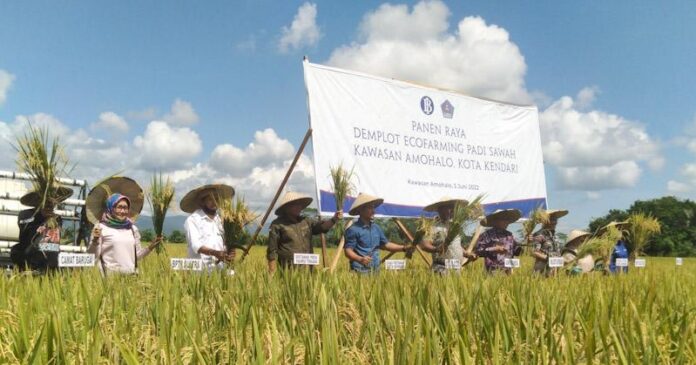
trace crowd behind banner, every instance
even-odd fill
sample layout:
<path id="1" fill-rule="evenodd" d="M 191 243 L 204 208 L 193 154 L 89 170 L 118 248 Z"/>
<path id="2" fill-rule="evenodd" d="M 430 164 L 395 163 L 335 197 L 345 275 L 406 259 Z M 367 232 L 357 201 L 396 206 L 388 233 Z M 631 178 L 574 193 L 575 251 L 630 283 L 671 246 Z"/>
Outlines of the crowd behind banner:
<path id="1" fill-rule="evenodd" d="M 344 226 L 342 254 L 349 260 L 349 269 L 356 274 L 371 274 L 379 271 L 382 261 L 379 251 L 404 252 L 409 258 L 415 250 L 431 254 L 430 267 L 435 274 L 467 265 L 482 258 L 486 272 L 510 274 L 513 269 L 509 260 L 520 255 L 526 246 L 535 260 L 533 272 L 540 276 L 553 276 L 562 271 L 571 274 L 581 274 L 599 270 L 609 272 L 626 271 L 628 267 L 618 267 L 617 262 L 630 256 L 621 232 L 628 228 L 629 222 L 613 222 L 594 233 L 573 229 L 563 243 L 556 229 L 557 221 L 568 214 L 567 210 L 540 210 L 545 217 L 539 230 L 526 232 L 526 236 L 518 238 L 508 230 L 509 225 L 521 219 L 521 211 L 514 209 L 497 210 L 484 216 L 467 217 L 479 226 L 471 242 L 462 234 L 465 214 L 475 214 L 479 202 L 456 198 L 444 197 L 426 206 L 416 238 L 406 243 L 390 242 L 381 227 L 374 222 L 375 209 L 384 202 L 381 198 L 360 192 L 347 213 L 357 218 Z M 86 251 L 93 254 L 102 273 L 137 273 L 138 263 L 164 241 L 160 235 L 147 247 L 142 247 L 140 233 L 134 221 L 144 205 L 144 192 L 134 180 L 124 177 L 112 177 L 102 182 L 89 193 L 86 202 L 87 217 L 93 226 Z M 224 268 L 236 258 L 236 247 L 244 247 L 241 242 L 226 242 L 225 224 L 220 214 L 220 203 L 232 200 L 236 191 L 229 185 L 211 183 L 189 191 L 179 203 L 181 210 L 190 214 L 184 223 L 189 259 L 200 259 L 208 269 Z M 314 254 L 312 237 L 329 231 L 337 224 L 343 225 L 344 212 L 338 209 L 330 219 L 303 216 L 301 212 L 311 204 L 313 198 L 296 192 L 286 192 L 276 205 L 275 218 L 271 223 L 268 237 L 266 257 L 269 272 L 292 268 L 304 263 L 297 260 L 298 255 Z M 19 242 L 11 248 L 11 258 L 17 269 L 45 272 L 56 268 L 58 251 L 51 247 L 59 247 L 61 224 L 53 209 L 73 194 L 70 189 L 62 188 L 61 194 L 49 202 L 42 198 L 40 192 L 31 192 L 22 197 L 21 204 L 32 207 L 19 213 L 18 224 L 20 229 Z M 609 262 L 601 262 L 582 246 L 598 236 L 610 237 L 613 246 Z M 432 218 L 424 218 L 429 214 L 437 214 Z"/>

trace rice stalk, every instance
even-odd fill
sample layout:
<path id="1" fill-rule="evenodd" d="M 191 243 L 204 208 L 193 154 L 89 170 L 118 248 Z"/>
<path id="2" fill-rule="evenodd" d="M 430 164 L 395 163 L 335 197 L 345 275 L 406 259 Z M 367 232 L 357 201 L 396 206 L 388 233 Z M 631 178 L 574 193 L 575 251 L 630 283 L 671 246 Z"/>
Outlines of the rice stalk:
<path id="1" fill-rule="evenodd" d="M 529 218 L 525 221 L 522 224 L 523 237 L 525 237 L 525 239 L 531 235 L 538 224 L 544 225 L 550 223 L 550 216 L 546 210 L 540 207 L 538 207 L 530 213 Z"/>
<path id="2" fill-rule="evenodd" d="M 147 199 L 151 207 L 153 227 L 156 237 L 162 236 L 164 222 L 168 210 L 175 193 L 175 188 L 168 176 L 165 181 L 161 173 L 157 174 L 153 174 L 150 187 L 147 193 Z M 164 250 L 164 245 L 161 244 L 157 246 L 157 252 L 160 253 Z"/>
<path id="3" fill-rule="evenodd" d="M 466 204 L 459 202 L 455 203 L 451 219 L 448 226 L 444 242 L 443 249 L 444 251 L 458 235 L 464 235 L 464 229 L 472 222 L 478 219 L 483 213 L 483 208 L 481 202 L 483 198 L 483 195 L 479 195 L 474 199 Z"/>
<path id="4" fill-rule="evenodd" d="M 355 176 L 354 169 L 348 170 L 340 164 L 336 167 L 331 167 L 330 170 L 332 187 L 336 204 L 336 211 L 343 210 L 346 197 L 355 193 L 355 186 L 352 181 Z M 336 224 L 334 230 L 334 235 L 337 241 L 344 235 L 344 224 Z"/>
<path id="5" fill-rule="evenodd" d="M 639 213 L 635 213 L 628 217 L 628 221 L 631 223 L 628 234 L 630 238 L 628 247 L 633 257 L 640 257 L 644 248 L 652 236 L 661 232 L 661 224 L 658 219 L 649 214 Z"/>
<path id="6" fill-rule="evenodd" d="M 590 255 L 596 258 L 596 262 L 601 263 L 603 268 L 607 271 L 611 255 L 616 244 L 623 236 L 622 232 L 614 226 L 612 226 L 607 228 L 605 232 L 598 236 L 592 237 L 583 243 L 578 250 L 576 258 L 577 259 Z"/>
<path id="7" fill-rule="evenodd" d="M 58 137 L 49 138 L 49 132 L 47 127 L 41 128 L 35 127 L 29 122 L 27 131 L 21 136 L 17 136 L 13 147 L 17 152 L 16 164 L 19 170 L 29 175 L 32 182 L 32 189 L 40 194 L 41 200 L 36 208 L 37 212 L 47 208 L 53 208 L 63 197 L 59 193 L 59 185 L 57 178 L 68 173 L 70 169 L 68 167 L 69 161 L 63 145 Z M 57 217 L 53 215 L 48 218 L 46 223 L 49 228 L 57 228 Z"/>
<path id="8" fill-rule="evenodd" d="M 228 251 L 238 248 L 243 250 L 246 246 L 247 242 L 251 237 L 249 233 L 246 229 L 247 225 L 255 220 L 259 216 L 252 211 L 245 202 L 243 197 L 238 197 L 233 199 L 227 198 L 218 198 L 218 208 L 222 222 L 224 235 L 224 244 Z"/>

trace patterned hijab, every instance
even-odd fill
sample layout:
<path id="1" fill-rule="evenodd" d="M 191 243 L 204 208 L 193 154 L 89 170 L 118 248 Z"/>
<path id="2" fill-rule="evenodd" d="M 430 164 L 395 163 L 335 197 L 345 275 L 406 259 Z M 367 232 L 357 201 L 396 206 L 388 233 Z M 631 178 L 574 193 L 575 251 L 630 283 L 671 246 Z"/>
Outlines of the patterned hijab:
<path id="1" fill-rule="evenodd" d="M 120 229 L 131 229 L 133 224 L 132 220 L 128 217 L 122 220 L 117 218 L 115 212 L 115 208 L 118 203 L 122 200 L 126 201 L 130 207 L 131 204 L 129 198 L 116 192 L 107 198 L 106 203 L 106 209 L 101 218 L 101 222 L 111 228 Z"/>

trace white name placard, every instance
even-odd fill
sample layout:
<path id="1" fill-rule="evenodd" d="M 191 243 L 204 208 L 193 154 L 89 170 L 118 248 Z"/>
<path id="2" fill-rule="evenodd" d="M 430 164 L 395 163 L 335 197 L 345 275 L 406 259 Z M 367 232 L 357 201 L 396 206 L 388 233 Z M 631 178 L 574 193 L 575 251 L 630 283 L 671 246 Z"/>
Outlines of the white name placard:
<path id="1" fill-rule="evenodd" d="M 91 267 L 95 265 L 95 255 L 90 253 L 69 253 L 63 252 L 58 254 L 58 267 Z"/>
<path id="2" fill-rule="evenodd" d="M 385 266 L 387 270 L 402 270 L 406 269 L 406 260 L 400 259 L 392 259 L 388 260 L 385 260 Z"/>
<path id="3" fill-rule="evenodd" d="M 39 243 L 39 249 L 40 251 L 49 252 L 59 252 L 60 250 L 60 245 L 56 243 Z"/>
<path id="4" fill-rule="evenodd" d="M 683 264 L 683 258 L 679 257 L 677 257 L 675 262 L 677 266 L 682 266 Z"/>
<path id="5" fill-rule="evenodd" d="M 204 263 L 202 259 L 180 258 L 172 258 L 170 261 L 171 265 L 171 269 L 177 271 L 202 271 L 204 267 Z"/>
<path id="6" fill-rule="evenodd" d="M 548 260 L 548 266 L 551 268 L 556 268 L 563 267 L 564 265 L 564 261 L 563 257 L 549 257 Z"/>
<path id="7" fill-rule="evenodd" d="M 320 264 L 320 259 L 318 254 L 294 254 L 293 259 L 293 263 L 296 265 L 310 265 L 315 266 Z"/>
<path id="8" fill-rule="evenodd" d="M 461 262 L 461 260 L 457 259 L 446 259 L 445 262 L 445 268 L 449 270 L 460 270 L 462 265 Z"/>
<path id="9" fill-rule="evenodd" d="M 616 266 L 619 267 L 627 267 L 629 266 L 628 259 L 626 258 L 617 258 L 616 261 Z"/>
<path id="10" fill-rule="evenodd" d="M 634 262 L 634 266 L 637 267 L 641 267 L 641 268 L 646 266 L 646 261 L 647 260 L 643 259 L 636 258 Z"/>
<path id="11" fill-rule="evenodd" d="M 504 260 L 504 267 L 509 268 L 518 268 L 521 266 L 520 261 L 519 259 L 511 258 L 513 259 L 507 258 L 505 259 Z"/>

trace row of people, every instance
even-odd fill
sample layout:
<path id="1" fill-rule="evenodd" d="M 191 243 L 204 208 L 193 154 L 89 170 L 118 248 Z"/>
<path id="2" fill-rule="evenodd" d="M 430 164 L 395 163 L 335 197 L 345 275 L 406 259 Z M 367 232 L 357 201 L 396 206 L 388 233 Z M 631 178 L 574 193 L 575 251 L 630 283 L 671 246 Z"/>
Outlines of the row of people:
<path id="1" fill-rule="evenodd" d="M 159 236 L 146 248 L 141 247 L 140 234 L 133 220 L 140 213 L 143 205 L 142 191 L 135 181 L 123 177 L 113 178 L 105 182 L 111 195 L 90 193 L 87 200 L 88 215 L 95 225 L 90 238 L 88 251 L 96 254 L 101 270 L 126 273 L 137 271 L 138 261 L 145 257 L 163 240 Z M 521 218 L 520 211 L 515 209 L 497 210 L 480 220 L 481 226 L 489 228 L 466 250 L 461 236 L 458 236 L 446 248 L 444 243 L 454 208 L 457 203 L 467 204 L 461 199 L 444 198 L 425 207 L 425 212 L 438 213 L 430 234 L 419 243 L 419 248 L 432 254 L 432 270 L 439 273 L 446 271 L 446 260 L 458 259 L 462 263 L 469 263 L 483 257 L 485 269 L 489 272 L 502 271 L 507 272 L 511 269 L 505 267 L 505 259 L 520 255 L 522 246 L 507 227 Z M 275 213 L 277 217 L 270 225 L 266 257 L 269 269 L 272 272 L 278 267 L 292 267 L 294 253 L 313 253 L 312 236 L 327 232 L 343 218 L 343 211 L 337 211 L 331 219 L 309 218 L 302 215 L 302 211 L 311 204 L 313 198 L 296 192 L 287 192 L 278 203 Z M 189 191 L 180 203 L 181 210 L 191 215 L 184 222 L 189 256 L 221 265 L 234 260 L 234 250 L 228 252 L 223 241 L 223 225 L 218 213 L 217 199 L 231 199 L 234 196 L 234 188 L 223 184 L 210 184 Z M 380 270 L 380 250 L 411 253 L 416 247 L 389 242 L 380 226 L 374 223 L 375 211 L 384 199 L 362 193 L 354 201 L 348 214 L 358 217 L 345 232 L 344 254 L 349 261 L 350 270 L 363 274 Z M 535 259 L 534 272 L 551 276 L 554 272 L 547 263 L 549 257 L 563 255 L 568 263 L 577 263 L 576 271 L 587 272 L 594 265 L 591 257 L 578 260 L 572 254 L 591 235 L 588 232 L 571 231 L 563 253 L 555 230 L 558 220 L 569 212 L 565 210 L 548 211 L 550 219 L 541 229 L 525 239 L 534 246 L 533 255 Z M 43 210 L 34 210 L 31 217 L 20 214 L 20 238 L 32 231 L 28 226 L 32 222 L 33 236 L 27 240 L 20 239 L 20 245 L 13 247 L 13 260 L 17 256 L 15 253 L 28 247 L 23 241 L 40 242 L 50 236 L 47 230 L 37 227 L 46 217 L 53 214 L 51 210 L 59 201 L 44 206 Z M 23 203 L 29 205 L 37 194 L 28 194 L 32 199 L 23 197 Z M 18 266 L 32 265 L 32 262 L 17 260 Z"/>

